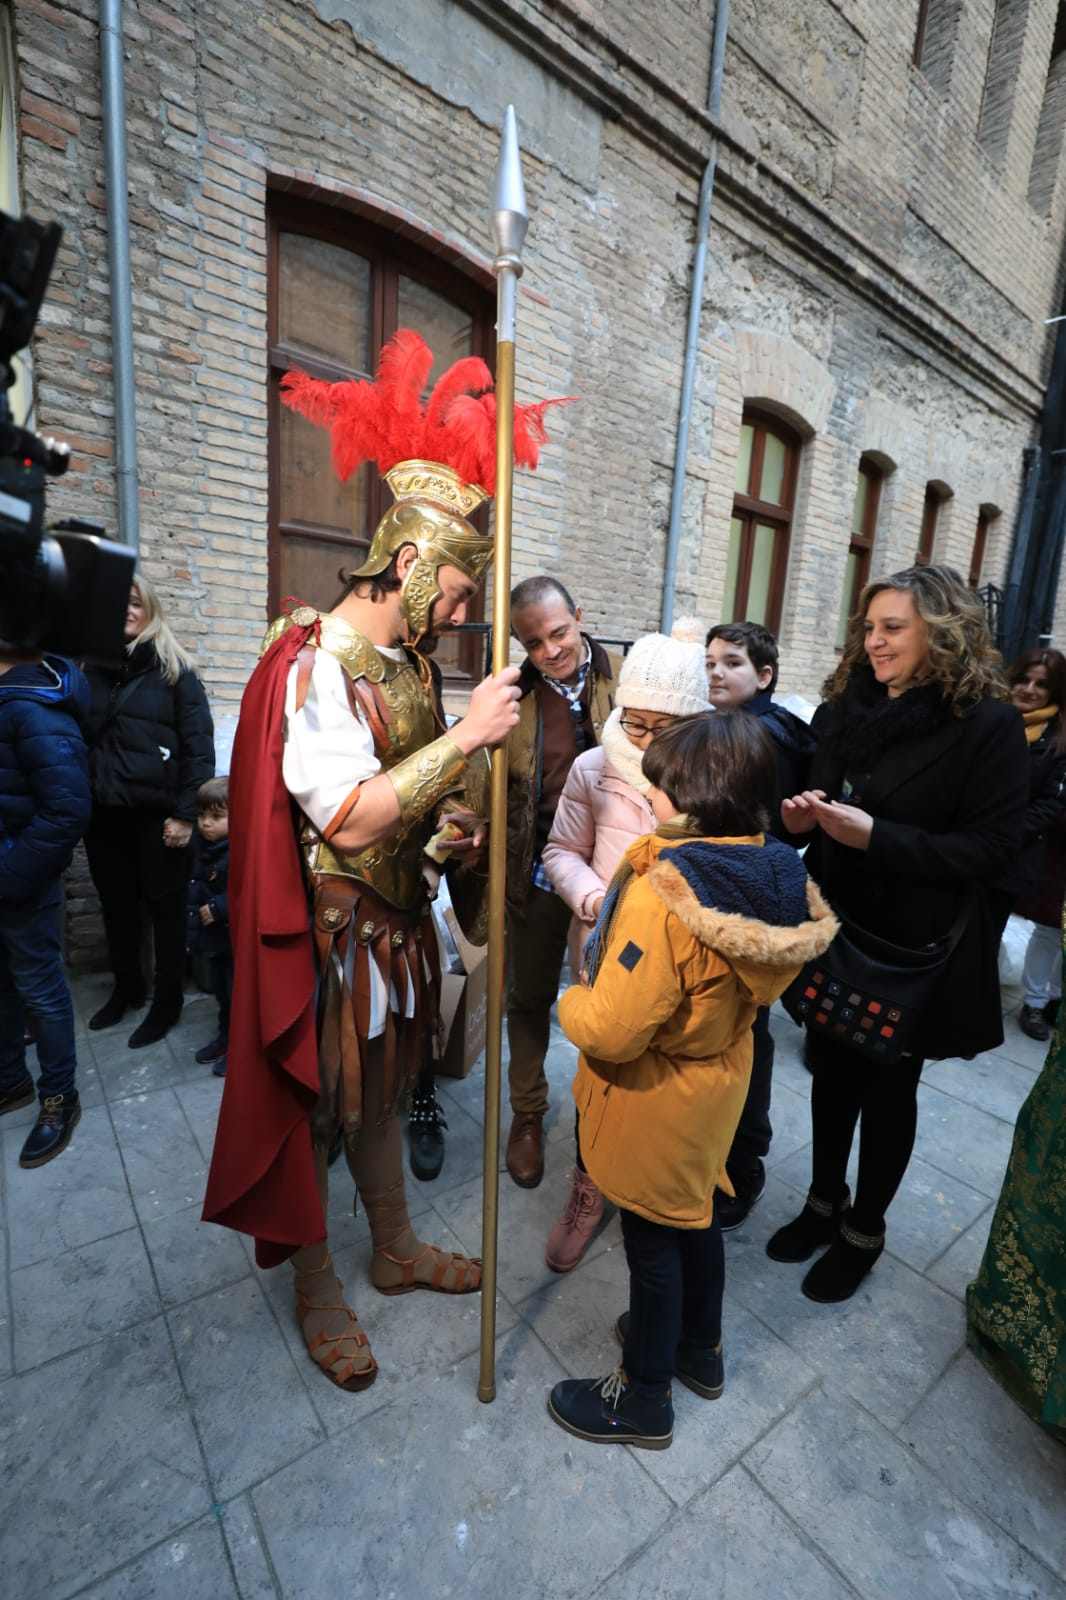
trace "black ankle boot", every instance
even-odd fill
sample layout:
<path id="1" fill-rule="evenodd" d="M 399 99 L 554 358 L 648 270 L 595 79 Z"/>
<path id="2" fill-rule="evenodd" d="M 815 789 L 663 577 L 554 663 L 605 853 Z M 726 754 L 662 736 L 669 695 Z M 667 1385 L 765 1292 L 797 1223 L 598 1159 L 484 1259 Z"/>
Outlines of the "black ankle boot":
<path id="1" fill-rule="evenodd" d="M 820 1303 L 838 1303 L 851 1298 L 883 1252 L 885 1239 L 883 1230 L 878 1236 L 859 1233 L 851 1224 L 850 1209 L 841 1220 L 837 1237 L 828 1250 L 806 1275 L 801 1286 L 805 1297 Z"/>
<path id="2" fill-rule="evenodd" d="M 834 1205 L 809 1192 L 803 1211 L 790 1223 L 778 1230 L 767 1243 L 765 1248 L 767 1256 L 779 1262 L 796 1263 L 809 1259 L 816 1249 L 832 1242 L 836 1234 L 840 1218 L 850 1203 L 850 1193 L 846 1186 L 843 1194 Z"/>
<path id="3" fill-rule="evenodd" d="M 136 1049 L 159 1042 L 178 1021 L 182 1012 L 183 998 L 180 994 L 174 995 L 155 996 L 144 1019 L 129 1038 L 128 1043 L 129 1048 Z"/>
<path id="4" fill-rule="evenodd" d="M 102 1030 L 116 1025 L 128 1010 L 138 1009 L 144 1004 L 145 994 L 143 984 L 139 989 L 116 982 L 111 995 L 101 1008 L 89 1019 L 88 1028 L 94 1031 Z"/>
<path id="5" fill-rule="evenodd" d="M 410 1153 L 409 1157 L 411 1173 L 421 1181 L 432 1181 L 440 1174 L 444 1159 L 444 1143 L 443 1130 L 448 1127 L 432 1086 L 428 1091 L 416 1091 L 412 1094 L 408 1124 Z"/>

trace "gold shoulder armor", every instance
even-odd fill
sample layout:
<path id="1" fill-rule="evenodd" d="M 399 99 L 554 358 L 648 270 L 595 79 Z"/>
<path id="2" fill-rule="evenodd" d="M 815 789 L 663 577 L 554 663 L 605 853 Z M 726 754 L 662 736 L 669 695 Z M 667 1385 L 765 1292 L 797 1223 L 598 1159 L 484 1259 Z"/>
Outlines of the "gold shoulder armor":
<path id="1" fill-rule="evenodd" d="M 381 682 L 385 676 L 385 662 L 378 650 L 362 635 L 340 619 L 330 615 L 322 615 L 321 620 L 321 647 L 338 660 L 347 674 L 354 680 L 364 678 L 372 682 Z"/>
<path id="2" fill-rule="evenodd" d="M 284 615 L 275 619 L 269 626 L 260 645 L 259 654 L 261 658 L 267 651 L 292 625 L 293 620 L 291 616 Z"/>

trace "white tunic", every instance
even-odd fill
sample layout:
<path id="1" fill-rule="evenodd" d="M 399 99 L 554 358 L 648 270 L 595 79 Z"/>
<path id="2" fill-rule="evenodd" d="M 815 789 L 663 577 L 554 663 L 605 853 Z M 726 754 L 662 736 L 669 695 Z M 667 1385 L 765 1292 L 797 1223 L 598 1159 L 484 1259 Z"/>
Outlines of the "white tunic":
<path id="1" fill-rule="evenodd" d="M 296 709 L 298 666 L 295 662 L 288 673 L 285 700 L 286 733 L 283 760 L 283 783 L 304 814 L 320 833 L 324 833 L 342 808 L 348 809 L 354 789 L 383 770 L 375 752 L 372 733 L 361 713 L 353 715 L 340 662 L 326 650 L 317 648 L 304 705 Z M 387 988 L 374 960 L 370 965 L 370 1025 L 367 1038 L 377 1038 L 385 1029 L 387 1007 L 400 1010 L 394 984 Z M 404 661 L 403 650 L 376 646 L 380 654 L 392 660 Z M 414 983 L 409 981 L 405 1013 L 408 1018 L 414 1015 Z"/>

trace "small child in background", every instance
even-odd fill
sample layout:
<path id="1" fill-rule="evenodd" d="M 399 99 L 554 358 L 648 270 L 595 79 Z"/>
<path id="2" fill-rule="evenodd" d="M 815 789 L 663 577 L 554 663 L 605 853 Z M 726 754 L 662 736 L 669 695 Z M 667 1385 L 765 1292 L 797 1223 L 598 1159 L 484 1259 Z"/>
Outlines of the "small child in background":
<path id="1" fill-rule="evenodd" d="M 229 858 L 228 825 L 228 776 L 210 778 L 197 790 L 198 836 L 194 836 L 187 904 L 187 947 L 190 953 L 206 958 L 209 986 L 219 1005 L 217 1034 L 194 1055 L 198 1064 L 211 1064 L 214 1076 L 225 1076 L 233 971 L 229 926 L 227 885 Z"/>
<path id="2" fill-rule="evenodd" d="M 662 1449 L 673 1435 L 672 1378 L 707 1400 L 719 1397 L 724 1385 L 721 1326 L 725 1258 L 714 1196 L 745 1097 L 752 1061 L 751 1024 L 757 1007 L 772 1004 L 807 960 L 824 952 L 838 927 L 795 851 L 767 834 L 776 793 L 773 747 L 755 720 L 729 712 L 686 719 L 656 735 L 642 762 L 659 828 L 630 847 L 612 884 L 590 947 L 590 987 L 572 986 L 559 999 L 562 1030 L 581 1052 L 573 1088 L 582 1154 L 594 1183 L 619 1207 L 630 1285 L 629 1309 L 615 1323 L 623 1347 L 621 1367 L 604 1379 L 565 1379 L 551 1391 L 548 1411 L 563 1428 L 589 1441 Z"/>

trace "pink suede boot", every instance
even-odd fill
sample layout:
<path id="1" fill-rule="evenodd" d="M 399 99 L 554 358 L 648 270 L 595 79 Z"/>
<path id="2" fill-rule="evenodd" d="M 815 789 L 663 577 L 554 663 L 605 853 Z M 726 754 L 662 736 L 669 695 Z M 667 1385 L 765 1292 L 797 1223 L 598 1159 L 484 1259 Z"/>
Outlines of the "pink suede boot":
<path id="1" fill-rule="evenodd" d="M 570 1271 L 578 1264 L 592 1240 L 603 1217 L 605 1202 L 604 1197 L 587 1174 L 576 1167 L 573 1172 L 570 1192 L 562 1216 L 551 1232 L 546 1247 L 546 1264 L 553 1270 L 560 1273 Z"/>

